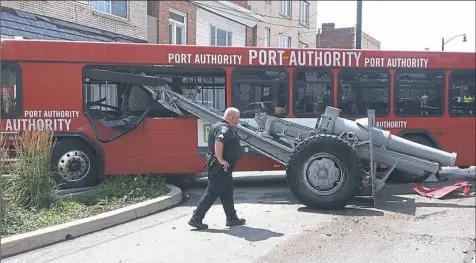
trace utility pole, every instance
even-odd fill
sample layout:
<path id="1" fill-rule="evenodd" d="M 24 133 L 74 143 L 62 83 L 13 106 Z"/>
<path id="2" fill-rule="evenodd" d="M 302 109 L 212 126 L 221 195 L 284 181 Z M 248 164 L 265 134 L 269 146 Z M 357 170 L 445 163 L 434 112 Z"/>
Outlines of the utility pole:
<path id="1" fill-rule="evenodd" d="M 357 15 L 356 34 L 356 49 L 361 49 L 362 41 L 362 0 L 357 0 Z"/>

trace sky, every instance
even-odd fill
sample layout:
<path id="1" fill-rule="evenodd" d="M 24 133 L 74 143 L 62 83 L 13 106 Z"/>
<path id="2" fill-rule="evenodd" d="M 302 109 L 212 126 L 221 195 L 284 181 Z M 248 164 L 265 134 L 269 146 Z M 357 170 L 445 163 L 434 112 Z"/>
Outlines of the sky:
<path id="1" fill-rule="evenodd" d="M 456 38 L 445 45 L 445 51 L 468 52 L 476 52 L 475 18 L 476 1 L 363 1 L 363 9 L 362 30 L 381 42 L 381 50 L 409 50 L 424 51 L 426 47 L 431 51 L 441 51 L 441 38 L 449 39 L 460 34 L 466 34 L 467 42 L 462 42 L 463 37 Z M 335 23 L 337 27 L 353 27 L 356 23 L 356 11 L 357 1 L 317 1 L 318 16 L 316 21 L 319 29 L 322 23 Z"/>

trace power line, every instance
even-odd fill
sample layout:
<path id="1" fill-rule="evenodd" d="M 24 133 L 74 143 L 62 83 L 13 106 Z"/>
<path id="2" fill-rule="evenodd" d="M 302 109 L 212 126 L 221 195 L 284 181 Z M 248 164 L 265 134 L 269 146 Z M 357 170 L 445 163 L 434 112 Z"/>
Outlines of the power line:
<path id="1" fill-rule="evenodd" d="M 297 23 L 297 24 L 283 31 L 273 35 L 269 36 L 270 37 L 269 38 L 280 35 L 291 30 L 292 29 L 293 29 L 300 25 L 300 23 Z M 262 38 L 256 39 L 258 40 L 262 40 L 268 38 L 269 37 L 267 37 Z M 318 13 L 314 14 L 311 18 L 310 16 L 310 19 L 316 16 L 317 14 Z M 306 33 L 308 33 L 313 31 L 310 31 Z M 305 33 L 304 31 L 303 33 Z"/>
<path id="2" fill-rule="evenodd" d="M 269 25 L 274 25 L 282 27 L 292 28 L 296 28 L 298 26 L 307 27 L 299 22 L 297 25 L 292 26 L 279 24 L 275 23 L 267 22 L 260 21 L 259 19 L 242 16 L 241 16 L 231 13 L 223 11 L 223 9 L 226 10 L 232 10 L 234 9 L 226 8 L 222 8 L 218 9 L 218 8 L 214 6 L 210 6 L 202 3 L 194 3 L 194 4 L 214 10 L 220 13 L 226 14 L 238 17 L 259 23 L 265 23 Z M 276 18 L 288 21 L 299 21 L 301 20 L 296 20 L 288 19 L 280 17 L 274 17 Z M 309 18 L 310 21 L 312 17 L 315 17 L 316 14 Z"/>
<path id="3" fill-rule="evenodd" d="M 289 21 L 294 21 L 301 22 L 301 20 L 300 19 L 296 19 L 288 18 L 280 16 L 275 16 L 258 13 L 254 11 L 251 11 L 254 13 L 260 16 L 272 18 Z M 229 11 L 234 11 L 236 10 L 228 7 L 226 7 L 210 6 L 206 4 L 200 3 L 196 3 L 194 4 L 205 6 L 216 10 L 219 9 Z M 256 19 L 255 19 L 252 21 L 261 22 L 260 20 Z M 317 23 L 315 22 L 307 21 L 309 22 L 309 24 L 313 23 Z M 249 19 L 247 16 L 246 19 Z M 246 17 L 241 17 L 244 18 Z M 228 12 L 227 14 L 229 14 Z M 314 14 L 313 16 L 315 16 Z"/>

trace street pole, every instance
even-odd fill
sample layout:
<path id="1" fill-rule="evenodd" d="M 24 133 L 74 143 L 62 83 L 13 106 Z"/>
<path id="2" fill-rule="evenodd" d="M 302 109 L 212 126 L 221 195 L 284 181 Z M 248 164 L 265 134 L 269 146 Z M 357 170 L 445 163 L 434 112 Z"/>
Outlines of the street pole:
<path id="1" fill-rule="evenodd" d="M 357 15 L 356 34 L 356 49 L 361 49 L 362 43 L 362 0 L 357 0 Z"/>
<path id="2" fill-rule="evenodd" d="M 444 51 L 444 47 L 445 43 L 444 41 L 444 37 L 442 37 L 441 48 L 442 51 Z"/>

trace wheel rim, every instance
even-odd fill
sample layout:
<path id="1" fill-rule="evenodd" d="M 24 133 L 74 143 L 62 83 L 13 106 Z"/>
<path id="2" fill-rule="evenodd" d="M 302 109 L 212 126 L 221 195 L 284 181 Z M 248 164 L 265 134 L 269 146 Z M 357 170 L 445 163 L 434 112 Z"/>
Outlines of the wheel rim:
<path id="1" fill-rule="evenodd" d="M 57 169 L 62 178 L 68 181 L 78 181 L 83 179 L 88 173 L 90 169 L 90 160 L 88 156 L 84 152 L 75 150 L 64 153 L 59 160 L 57 165 Z"/>
<path id="2" fill-rule="evenodd" d="M 330 195 L 338 191 L 342 186 L 345 180 L 344 164 L 334 155 L 327 153 L 318 153 L 309 158 L 307 162 L 304 165 L 302 174 L 303 180 L 308 188 L 316 194 L 321 195 Z"/>

